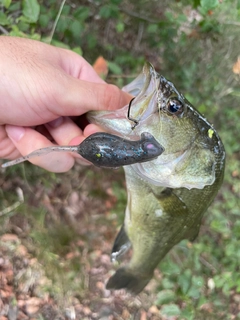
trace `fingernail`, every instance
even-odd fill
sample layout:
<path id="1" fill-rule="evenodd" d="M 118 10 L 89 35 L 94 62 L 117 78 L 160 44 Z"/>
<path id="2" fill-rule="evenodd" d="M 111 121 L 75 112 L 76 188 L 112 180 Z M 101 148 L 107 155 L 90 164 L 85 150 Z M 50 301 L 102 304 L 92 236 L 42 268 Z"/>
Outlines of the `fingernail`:
<path id="1" fill-rule="evenodd" d="M 8 125 L 6 127 L 6 131 L 9 137 L 16 142 L 17 142 L 22 138 L 25 133 L 25 128 L 23 127 Z"/>
<path id="2" fill-rule="evenodd" d="M 53 128 L 55 128 L 61 125 L 63 121 L 63 117 L 60 117 L 52 121 L 48 122 L 48 125 Z"/>

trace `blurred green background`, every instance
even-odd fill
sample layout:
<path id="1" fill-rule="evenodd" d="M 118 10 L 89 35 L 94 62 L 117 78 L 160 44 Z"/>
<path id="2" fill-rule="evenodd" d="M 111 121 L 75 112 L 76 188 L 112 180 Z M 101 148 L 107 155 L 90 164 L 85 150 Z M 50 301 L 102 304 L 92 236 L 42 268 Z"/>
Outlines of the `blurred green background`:
<path id="1" fill-rule="evenodd" d="M 1 251 L 12 261 L 22 259 L 17 250 L 21 244 L 31 257 L 37 259 L 37 264 L 21 267 L 26 277 L 19 277 L 19 269 L 15 268 L 15 299 L 22 290 L 21 284 L 32 281 L 26 291 L 32 289 L 32 296 L 43 297 L 46 293 L 52 297 L 54 306 L 63 317 L 70 319 L 66 310 L 73 308 L 77 319 L 240 319 L 240 113 L 240 60 L 240 0 L 224 0 L 147 1 L 113 0 L 51 1 L 24 0 L 20 1 L 0 0 L 0 34 L 27 37 L 74 50 L 92 64 L 99 56 L 103 56 L 107 63 L 109 71 L 106 81 L 122 87 L 139 74 L 145 61 L 150 61 L 158 71 L 171 81 L 216 128 L 223 141 L 227 154 L 225 180 L 220 192 L 204 217 L 200 235 L 193 244 L 184 241 L 174 248 L 160 264 L 152 285 L 141 294 L 138 303 L 135 298 L 128 298 L 123 294 L 114 294 L 109 298 L 101 285 L 109 277 L 112 267 L 108 259 L 114 237 L 123 220 L 126 197 L 123 172 L 76 167 L 66 174 L 52 174 L 28 164 L 16 166 L 0 172 L 0 182 L 1 186 L 0 229 L 1 234 L 17 234 L 17 242 L 0 241 Z M 56 319 L 41 311 L 37 312 L 38 319 Z M 47 280 L 42 284 L 39 280 L 43 273 Z M 80 312 L 76 305 L 83 306 Z M 29 281 L 28 270 L 32 272 Z"/>

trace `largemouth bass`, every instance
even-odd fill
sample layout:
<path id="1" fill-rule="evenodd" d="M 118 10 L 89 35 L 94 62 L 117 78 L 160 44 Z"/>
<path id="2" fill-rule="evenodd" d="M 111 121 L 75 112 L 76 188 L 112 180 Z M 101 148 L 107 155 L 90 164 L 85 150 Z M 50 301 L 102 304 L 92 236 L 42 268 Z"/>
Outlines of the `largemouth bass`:
<path id="1" fill-rule="evenodd" d="M 120 267 L 107 283 L 107 289 L 119 289 L 124 288 L 135 294 L 143 290 L 152 277 L 155 268 L 174 245 L 185 239 L 192 241 L 197 237 L 204 213 L 215 197 L 222 183 L 224 174 L 225 154 L 223 145 L 217 133 L 213 127 L 177 90 L 173 84 L 157 73 L 151 65 L 147 64 L 143 67 L 143 72 L 133 82 L 122 89 L 135 97 L 130 109 L 128 105 L 116 111 L 93 112 L 89 113 L 89 120 L 111 133 L 133 140 L 140 136 L 142 132 L 147 132 L 154 136 L 159 143 L 164 148 L 164 152 L 156 159 L 145 163 L 139 163 L 124 167 L 126 179 L 128 198 L 124 223 L 116 239 L 112 253 L 112 260 L 118 259 L 128 248 L 133 247 L 133 253 L 130 261 L 127 265 Z"/>

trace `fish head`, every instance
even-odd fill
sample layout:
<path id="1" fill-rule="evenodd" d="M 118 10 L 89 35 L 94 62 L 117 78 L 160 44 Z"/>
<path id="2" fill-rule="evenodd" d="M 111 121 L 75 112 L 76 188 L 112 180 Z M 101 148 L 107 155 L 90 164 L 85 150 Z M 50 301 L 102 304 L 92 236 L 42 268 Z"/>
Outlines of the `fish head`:
<path id="1" fill-rule="evenodd" d="M 135 140 L 144 132 L 148 132 L 153 135 L 158 142 L 163 146 L 164 152 L 156 159 L 148 162 L 131 165 L 131 170 L 135 172 L 140 178 L 151 184 L 159 186 L 174 188 L 184 187 L 190 189 L 194 188 L 201 189 L 208 185 L 214 184 L 215 178 L 216 153 L 220 153 L 222 147 L 220 139 L 214 129 L 207 121 L 188 101 L 175 87 L 172 83 L 156 72 L 151 64 L 146 64 L 143 69 L 142 73 L 133 81 L 122 89 L 135 97 L 130 106 L 128 105 L 118 110 L 110 111 L 90 112 L 88 117 L 90 121 L 100 126 L 105 130 L 123 137 Z"/>

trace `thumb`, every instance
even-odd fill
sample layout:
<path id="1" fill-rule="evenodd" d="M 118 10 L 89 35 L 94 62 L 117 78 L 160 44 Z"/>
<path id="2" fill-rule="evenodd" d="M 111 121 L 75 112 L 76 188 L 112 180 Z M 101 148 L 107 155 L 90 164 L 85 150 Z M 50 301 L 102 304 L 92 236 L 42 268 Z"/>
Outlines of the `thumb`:
<path id="1" fill-rule="evenodd" d="M 117 86 L 111 84 L 101 83 L 96 83 L 77 79 L 68 75 L 67 75 L 65 80 L 59 86 L 57 94 L 55 95 L 57 102 L 55 106 L 56 110 L 51 110 L 57 114 L 60 114 L 64 116 L 71 116 L 80 115 L 92 110 L 98 111 L 103 110 L 113 110 L 121 108 L 128 104 L 132 97 L 128 94 L 119 89 Z M 61 88 L 62 85 L 65 88 Z"/>

